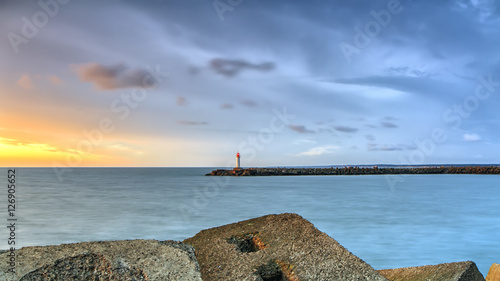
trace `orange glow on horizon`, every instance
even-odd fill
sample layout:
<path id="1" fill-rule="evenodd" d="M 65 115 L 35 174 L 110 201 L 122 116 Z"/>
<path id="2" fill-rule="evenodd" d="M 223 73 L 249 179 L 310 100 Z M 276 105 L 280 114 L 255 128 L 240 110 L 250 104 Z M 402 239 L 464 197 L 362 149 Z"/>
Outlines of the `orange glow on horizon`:
<path id="1" fill-rule="evenodd" d="M 210 166 L 212 162 L 220 156 L 206 151 L 215 151 L 213 142 L 183 137 L 147 135 L 116 131 L 108 134 L 103 133 L 97 144 L 95 135 L 90 139 L 83 131 L 96 130 L 91 127 L 72 120 L 70 116 L 63 120 L 51 120 L 44 117 L 37 118 L 36 115 L 22 115 L 18 113 L 0 112 L 0 167 L 141 167 L 153 167 Z M 225 143 L 217 143 L 219 149 L 226 147 Z M 216 161 L 224 162 L 224 157 Z"/>
<path id="2" fill-rule="evenodd" d="M 0 166 L 5 167 L 51 167 L 55 166 L 78 167 L 109 166 L 128 166 L 132 164 L 126 156 L 137 152 L 132 149 L 120 144 L 128 142 L 113 135 L 107 135 L 97 144 L 90 143 L 80 129 L 85 126 L 71 124 L 70 118 L 54 122 L 53 120 L 15 113 L 2 112 L 0 123 Z"/>
<path id="3" fill-rule="evenodd" d="M 44 166 L 50 167 L 57 163 L 61 163 L 58 165 L 62 165 L 67 162 L 68 156 L 71 152 L 56 150 L 58 149 L 45 144 L 26 144 L 20 143 L 16 144 L 12 144 L 1 142 L 6 139 L 0 138 L 0 166 L 8 167 L 9 166 L 23 167 Z M 96 155 L 88 154 L 81 157 L 87 164 L 98 163 L 101 157 Z M 75 151 L 73 154 L 77 154 Z"/>

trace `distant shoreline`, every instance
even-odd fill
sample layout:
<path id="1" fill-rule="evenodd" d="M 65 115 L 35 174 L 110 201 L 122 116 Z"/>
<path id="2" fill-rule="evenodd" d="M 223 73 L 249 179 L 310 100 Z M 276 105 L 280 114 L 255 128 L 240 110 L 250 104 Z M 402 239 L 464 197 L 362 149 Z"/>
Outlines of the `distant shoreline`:
<path id="1" fill-rule="evenodd" d="M 205 176 L 290 176 L 313 175 L 386 175 L 419 174 L 500 174 L 500 166 L 450 166 L 428 167 L 394 167 L 382 167 L 380 168 L 376 166 L 370 167 L 347 166 L 345 167 L 313 168 L 282 168 L 278 167 L 274 168 L 246 168 L 220 169 L 214 170 Z"/>

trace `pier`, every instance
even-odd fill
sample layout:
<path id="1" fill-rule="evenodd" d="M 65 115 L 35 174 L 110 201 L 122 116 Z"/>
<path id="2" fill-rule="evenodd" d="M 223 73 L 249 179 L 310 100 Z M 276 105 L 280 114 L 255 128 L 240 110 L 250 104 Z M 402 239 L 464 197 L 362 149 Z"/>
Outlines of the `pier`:
<path id="1" fill-rule="evenodd" d="M 449 166 L 427 167 L 388 167 L 380 168 L 376 166 L 372 167 L 353 167 L 347 166 L 344 167 L 310 168 L 282 168 L 278 167 L 272 168 L 247 168 L 225 169 L 217 169 L 205 175 L 208 176 L 293 176 L 316 175 L 385 175 L 420 174 L 500 174 L 500 166 Z"/>

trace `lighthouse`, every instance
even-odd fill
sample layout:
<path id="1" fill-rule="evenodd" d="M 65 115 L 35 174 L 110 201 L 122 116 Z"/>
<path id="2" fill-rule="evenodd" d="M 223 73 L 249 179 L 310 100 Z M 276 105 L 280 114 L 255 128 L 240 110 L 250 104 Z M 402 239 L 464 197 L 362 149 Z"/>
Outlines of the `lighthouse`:
<path id="1" fill-rule="evenodd" d="M 239 151 L 236 155 L 236 169 L 239 169 L 240 167 L 240 155 Z"/>

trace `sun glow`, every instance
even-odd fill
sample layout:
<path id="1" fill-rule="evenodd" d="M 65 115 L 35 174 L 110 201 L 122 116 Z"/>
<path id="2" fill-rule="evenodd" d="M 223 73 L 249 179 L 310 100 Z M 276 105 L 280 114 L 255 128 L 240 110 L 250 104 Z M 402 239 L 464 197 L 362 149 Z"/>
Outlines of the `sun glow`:
<path id="1" fill-rule="evenodd" d="M 96 164 L 102 159 L 99 155 L 87 154 L 77 151 L 72 151 L 62 150 L 47 144 L 33 143 L 25 143 L 12 139 L 0 138 L 0 166 L 13 166 L 22 167 L 45 166 L 59 166 L 64 165 L 71 160 L 73 156 L 81 157 L 87 164 Z"/>
<path id="2" fill-rule="evenodd" d="M 11 144 L 2 142 L 6 139 L 0 139 L 0 165 L 5 166 L 33 166 L 46 165 L 53 161 L 64 158 L 65 154 L 57 150 L 53 151 L 51 147 L 45 144 Z"/>

